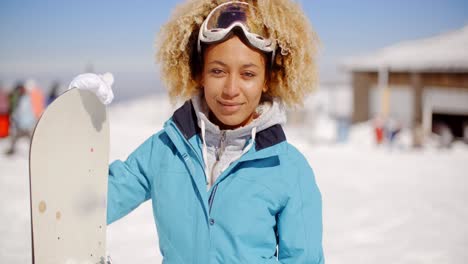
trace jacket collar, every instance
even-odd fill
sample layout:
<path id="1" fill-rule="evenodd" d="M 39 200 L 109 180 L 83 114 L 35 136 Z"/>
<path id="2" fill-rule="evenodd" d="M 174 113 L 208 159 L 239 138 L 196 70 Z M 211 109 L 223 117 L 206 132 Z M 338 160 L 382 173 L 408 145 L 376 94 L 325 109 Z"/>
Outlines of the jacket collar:
<path id="1" fill-rule="evenodd" d="M 173 121 L 184 137 L 188 140 L 194 136 L 200 134 L 200 129 L 197 123 L 197 116 L 191 101 L 188 100 L 179 108 L 175 111 L 172 117 Z M 280 123 L 272 126 L 257 133 L 255 140 L 255 147 L 256 151 L 262 150 L 280 143 L 287 140 L 286 139 L 284 132 Z"/>
<path id="2" fill-rule="evenodd" d="M 194 109 L 190 100 L 185 102 L 182 106 L 175 111 L 172 117 L 172 119 L 185 138 L 188 140 L 195 135 L 200 133 L 200 129 L 197 123 L 197 118 L 196 113 Z"/>

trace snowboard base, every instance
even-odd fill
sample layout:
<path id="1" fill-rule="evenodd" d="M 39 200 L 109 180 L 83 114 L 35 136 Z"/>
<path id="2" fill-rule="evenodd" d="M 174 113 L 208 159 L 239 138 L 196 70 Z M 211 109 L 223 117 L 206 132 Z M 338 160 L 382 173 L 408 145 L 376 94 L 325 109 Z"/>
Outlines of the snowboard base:
<path id="1" fill-rule="evenodd" d="M 45 111 L 38 122 L 31 140 L 30 157 L 30 182 L 32 246 L 33 263 L 38 264 L 106 263 L 106 210 L 107 188 L 109 145 L 109 126 L 105 107 L 92 92 L 73 89 L 66 92 L 56 99 Z"/>

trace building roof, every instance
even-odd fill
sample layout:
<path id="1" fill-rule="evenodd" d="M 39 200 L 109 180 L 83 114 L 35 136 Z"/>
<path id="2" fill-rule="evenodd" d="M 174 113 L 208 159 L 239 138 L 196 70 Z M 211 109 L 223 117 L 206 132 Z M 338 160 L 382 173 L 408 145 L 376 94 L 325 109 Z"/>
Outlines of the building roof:
<path id="1" fill-rule="evenodd" d="M 341 64 L 345 69 L 353 71 L 378 71 L 379 69 L 386 68 L 391 71 L 402 71 L 457 72 L 464 72 L 468 71 L 468 25 L 460 29 L 423 39 L 401 42 L 362 56 L 355 56 L 344 59 Z"/>

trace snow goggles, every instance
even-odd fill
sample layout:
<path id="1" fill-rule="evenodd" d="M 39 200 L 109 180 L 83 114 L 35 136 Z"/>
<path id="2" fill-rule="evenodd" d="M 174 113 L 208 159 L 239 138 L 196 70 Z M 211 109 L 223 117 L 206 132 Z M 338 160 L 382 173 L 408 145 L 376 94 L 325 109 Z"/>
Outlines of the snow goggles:
<path id="1" fill-rule="evenodd" d="M 231 36 L 232 31 L 235 29 L 240 29 L 248 42 L 253 47 L 266 53 L 272 53 L 272 62 L 275 54 L 276 42 L 268 36 L 264 25 L 259 23 L 259 17 L 258 12 L 254 6 L 244 2 L 235 1 L 231 1 L 219 5 L 211 11 L 202 24 L 199 33 L 197 47 L 198 54 L 201 54 L 202 50 L 202 43 L 208 43 L 206 44 L 221 42 Z"/>

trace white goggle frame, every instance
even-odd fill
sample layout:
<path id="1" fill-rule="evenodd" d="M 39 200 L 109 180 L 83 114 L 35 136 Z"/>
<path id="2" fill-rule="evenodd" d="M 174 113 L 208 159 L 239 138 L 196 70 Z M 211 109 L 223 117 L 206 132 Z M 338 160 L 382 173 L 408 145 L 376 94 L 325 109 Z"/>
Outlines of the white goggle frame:
<path id="1" fill-rule="evenodd" d="M 201 43 L 214 43 L 219 42 L 225 39 L 231 32 L 235 28 L 240 28 L 243 32 L 249 43 L 254 47 L 264 52 L 272 54 L 272 62 L 275 55 L 276 46 L 276 42 L 270 38 L 266 38 L 257 34 L 251 32 L 245 22 L 240 20 L 233 22 L 225 28 L 208 28 L 209 23 L 212 18 L 213 14 L 215 14 L 221 10 L 227 10 L 231 5 L 238 8 L 244 5 L 243 10 L 253 10 L 253 7 L 247 3 L 243 2 L 235 1 L 231 1 L 222 4 L 213 9 L 204 21 L 201 26 L 199 32 L 197 44 L 197 50 L 200 55 L 202 51 L 202 47 Z"/>

